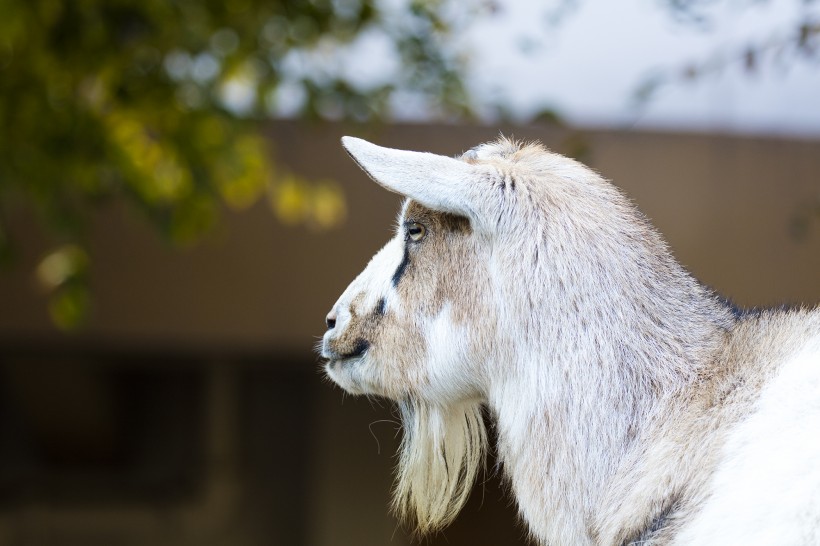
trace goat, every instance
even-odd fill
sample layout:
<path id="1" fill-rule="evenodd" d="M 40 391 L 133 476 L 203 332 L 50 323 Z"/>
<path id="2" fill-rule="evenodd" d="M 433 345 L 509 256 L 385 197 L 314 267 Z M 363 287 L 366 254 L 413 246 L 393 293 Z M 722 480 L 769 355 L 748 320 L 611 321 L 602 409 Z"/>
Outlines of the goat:
<path id="1" fill-rule="evenodd" d="M 522 516 L 535 540 L 544 545 L 820 545 L 820 309 L 741 311 L 695 280 L 673 257 L 662 237 L 618 189 L 584 166 L 535 144 L 520 144 L 504 138 L 474 148 L 458 158 L 384 148 L 356 138 L 342 138 L 344 149 L 375 182 L 405 197 L 395 237 L 378 252 L 332 307 L 321 346 L 327 376 L 349 393 L 382 396 L 398 403 L 404 431 L 392 507 L 423 533 L 440 529 L 455 518 L 484 462 L 488 442 L 482 407 L 494 422 L 498 438 L 496 450 Z"/>

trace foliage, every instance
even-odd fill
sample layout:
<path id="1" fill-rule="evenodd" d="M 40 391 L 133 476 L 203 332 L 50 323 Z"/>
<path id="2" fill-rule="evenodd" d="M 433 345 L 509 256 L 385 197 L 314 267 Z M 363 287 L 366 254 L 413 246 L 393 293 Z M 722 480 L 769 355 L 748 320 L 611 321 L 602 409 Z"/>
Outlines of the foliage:
<path id="1" fill-rule="evenodd" d="M 820 21 L 811 10 L 805 10 L 797 17 L 792 25 L 784 29 L 772 29 L 773 33 L 762 39 L 749 37 L 745 42 L 727 51 L 715 51 L 705 58 L 688 62 L 684 66 L 664 68 L 655 72 L 643 80 L 636 89 L 635 97 L 639 105 L 647 103 L 663 86 L 695 81 L 714 76 L 730 68 L 737 67 L 751 75 L 770 68 L 786 68 L 794 62 L 820 63 Z M 723 0 L 657 0 L 674 18 L 684 24 L 694 25 L 708 30 L 711 19 L 710 12 L 727 2 Z M 768 4 L 772 0 L 747 0 L 731 7 L 736 10 Z M 817 0 L 794 0 L 796 4 L 808 7 Z"/>
<path id="2" fill-rule="evenodd" d="M 817 0 L 792 0 L 797 8 L 797 14 L 792 24 L 784 28 L 772 28 L 770 34 L 762 39 L 750 37 L 730 50 L 714 51 L 705 58 L 692 60 L 681 66 L 663 68 L 652 73 L 637 85 L 634 97 L 639 108 L 648 104 L 663 87 L 696 82 L 717 76 L 731 69 L 740 70 L 749 76 L 772 71 L 781 74 L 796 63 L 804 63 L 820 69 L 820 19 L 816 11 L 809 8 L 817 4 Z M 727 0 L 657 0 L 674 18 L 682 23 L 702 27 L 708 30 L 711 23 L 711 11 L 724 6 Z M 812 224 L 820 221 L 820 195 L 814 201 L 799 205 L 791 219 L 790 232 L 795 240 L 805 239 L 811 231 Z M 774 0 L 745 0 L 729 7 L 735 10 L 764 6 Z"/>
<path id="3" fill-rule="evenodd" d="M 305 221 L 320 228 L 335 224 L 344 214 L 342 197 L 333 182 L 310 182 L 274 166 L 268 143 L 259 136 L 259 123 L 270 114 L 365 121 L 384 117 L 409 97 L 442 115 L 468 115 L 470 110 L 460 76 L 461 64 L 442 47 L 453 29 L 443 16 L 443 2 L 418 0 L 402 5 L 377 5 L 359 0 L 0 0 L 0 260 L 9 261 L 15 247 L 2 218 L 11 208 L 22 204 L 35 207 L 39 219 L 62 245 L 43 260 L 37 275 L 53 292 L 51 307 L 55 323 L 66 328 L 80 323 L 87 305 L 89 255 L 84 248 L 86 222 L 92 209 L 123 197 L 148 218 L 168 240 L 181 244 L 196 241 L 218 221 L 223 206 L 241 209 L 267 197 L 277 215 L 285 222 Z M 357 78 L 355 48 L 366 48 L 379 43 L 396 66 L 390 79 Z"/>

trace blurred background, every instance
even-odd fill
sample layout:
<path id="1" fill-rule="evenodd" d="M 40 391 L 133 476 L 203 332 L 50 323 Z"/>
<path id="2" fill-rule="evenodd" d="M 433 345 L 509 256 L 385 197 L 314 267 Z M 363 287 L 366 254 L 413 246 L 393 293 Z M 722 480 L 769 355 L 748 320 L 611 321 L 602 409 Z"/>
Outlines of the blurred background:
<path id="1" fill-rule="evenodd" d="M 0 0 L 0 545 L 409 545 L 415 541 L 387 511 L 399 431 L 390 403 L 351 398 L 324 380 L 313 347 L 324 331 L 324 316 L 346 285 L 389 237 L 401 200 L 369 182 L 340 148 L 339 138 L 348 133 L 388 146 L 455 155 L 502 133 L 534 140 L 587 163 L 624 189 L 665 235 L 676 255 L 698 278 L 742 306 L 820 303 L 820 2 L 809 0 L 580 0 L 376 0 Z M 528 544 L 511 499 L 492 462 L 457 523 L 424 544 L 475 545 Z"/>

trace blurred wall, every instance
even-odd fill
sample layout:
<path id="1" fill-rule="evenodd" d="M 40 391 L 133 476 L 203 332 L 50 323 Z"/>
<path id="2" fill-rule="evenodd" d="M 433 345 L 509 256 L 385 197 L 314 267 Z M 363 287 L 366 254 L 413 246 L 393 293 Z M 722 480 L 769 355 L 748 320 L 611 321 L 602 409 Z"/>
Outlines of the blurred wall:
<path id="1" fill-rule="evenodd" d="M 456 154 L 499 134 L 496 128 L 445 126 L 395 126 L 372 128 L 280 123 L 269 130 L 276 158 L 307 178 L 339 180 L 348 196 L 349 216 L 344 227 L 318 234 L 301 227 L 289 228 L 279 224 L 263 202 L 243 213 L 230 215 L 224 228 L 209 241 L 181 251 L 159 243 L 138 215 L 113 205 L 95 218 L 92 234 L 94 317 L 80 337 L 99 342 L 283 351 L 302 355 L 322 332 L 324 314 L 344 287 L 390 235 L 401 200 L 372 183 L 343 153 L 338 138 L 345 133 L 361 134 L 384 145 Z M 583 160 L 625 190 L 665 235 L 676 255 L 698 278 L 742 305 L 769 305 L 787 302 L 813 302 L 820 299 L 820 224 L 815 223 L 802 241 L 789 234 L 793 218 L 806 206 L 816 202 L 820 191 L 820 142 L 710 136 L 591 131 L 580 136 L 557 130 L 519 127 L 508 131 L 519 138 L 538 138 L 559 152 L 582 137 L 588 150 Z M 4 307 L 15 311 L 0 315 L 0 336 L 20 340 L 63 339 L 52 329 L 30 273 L 46 247 L 39 233 L 27 226 L 24 213 L 12 225 L 13 234 L 24 241 L 19 267 L 3 275 L 0 291 Z"/>
<path id="2" fill-rule="evenodd" d="M 48 321 L 44 299 L 30 273 L 48 246 L 25 210 L 15 211 L 10 229 L 23 244 L 18 266 L 0 278 L 0 544 L 303 544 L 311 546 L 409 544 L 409 537 L 387 513 L 397 437 L 390 405 L 347 397 L 322 380 L 313 348 L 324 330 L 323 317 L 343 289 L 390 236 L 401 200 L 368 180 L 339 147 L 339 136 L 352 133 L 388 146 L 454 155 L 498 135 L 498 128 L 418 125 L 364 127 L 275 123 L 268 129 L 273 153 L 281 164 L 310 179 L 335 178 L 348 197 L 348 220 L 340 229 L 324 232 L 280 225 L 263 202 L 242 213 L 229 213 L 225 224 L 212 238 L 192 248 L 174 249 L 159 241 L 139 215 L 115 204 L 95 216 L 91 232 L 93 315 L 86 329 L 70 335 L 57 332 Z M 820 221 L 794 237 L 793 222 L 820 197 L 820 143 L 815 141 L 608 131 L 574 132 L 550 127 L 504 128 L 517 138 L 538 139 L 557 151 L 573 152 L 625 190 L 666 236 L 675 254 L 698 278 L 743 306 L 820 302 Z M 456 524 L 429 544 L 524 544 L 523 532 L 497 478 L 480 488 Z"/>

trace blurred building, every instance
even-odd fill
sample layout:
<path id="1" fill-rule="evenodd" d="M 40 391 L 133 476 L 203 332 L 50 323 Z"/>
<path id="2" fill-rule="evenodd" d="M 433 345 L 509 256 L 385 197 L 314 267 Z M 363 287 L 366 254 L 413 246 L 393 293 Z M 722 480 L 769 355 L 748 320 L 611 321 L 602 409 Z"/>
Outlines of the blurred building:
<path id="1" fill-rule="evenodd" d="M 498 135 L 498 128 L 418 125 L 361 127 L 283 122 L 270 126 L 269 134 L 277 159 L 308 179 L 335 178 L 347 192 L 348 220 L 341 228 L 324 232 L 280 225 L 263 202 L 242 214 L 229 214 L 226 226 L 204 244 L 180 250 L 161 243 L 140 216 L 115 204 L 99 213 L 91 230 L 93 317 L 80 333 L 63 334 L 52 326 L 32 272 L 48 243 L 24 210 L 10 220 L 23 252 L 16 267 L 0 280 L 0 545 L 213 545 L 374 546 L 410 544 L 410 538 L 387 511 L 399 435 L 390 404 L 351 398 L 323 379 L 313 348 L 324 330 L 324 316 L 343 289 L 390 236 L 401 199 L 368 181 L 338 145 L 341 134 L 356 134 L 384 145 L 454 155 Z M 814 211 L 820 199 L 820 145 L 818 141 L 607 131 L 577 133 L 549 126 L 504 130 L 518 138 L 539 139 L 557 151 L 575 154 L 625 190 L 665 235 L 677 257 L 701 280 L 742 306 L 820 302 L 820 224 Z M 474 546 L 527 543 L 510 498 L 492 469 L 452 528 L 424 543 Z"/>

